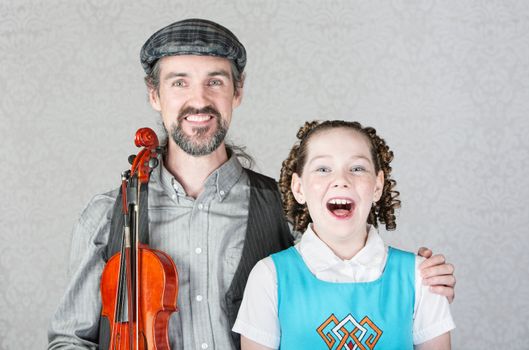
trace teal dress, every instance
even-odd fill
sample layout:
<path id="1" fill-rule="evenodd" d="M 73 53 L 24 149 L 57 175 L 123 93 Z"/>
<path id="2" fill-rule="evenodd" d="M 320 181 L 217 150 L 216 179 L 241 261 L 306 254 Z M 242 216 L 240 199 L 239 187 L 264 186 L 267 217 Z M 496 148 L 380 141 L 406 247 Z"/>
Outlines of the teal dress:
<path id="1" fill-rule="evenodd" d="M 415 295 L 415 255 L 390 247 L 384 271 L 377 280 L 370 282 L 350 283 L 321 281 L 312 274 L 295 248 L 291 248 L 272 255 L 277 272 L 278 292 L 278 313 L 281 333 L 280 350 L 309 349 L 329 349 L 336 350 L 356 349 L 360 350 L 375 349 L 413 349 L 413 336 L 412 332 Z"/>

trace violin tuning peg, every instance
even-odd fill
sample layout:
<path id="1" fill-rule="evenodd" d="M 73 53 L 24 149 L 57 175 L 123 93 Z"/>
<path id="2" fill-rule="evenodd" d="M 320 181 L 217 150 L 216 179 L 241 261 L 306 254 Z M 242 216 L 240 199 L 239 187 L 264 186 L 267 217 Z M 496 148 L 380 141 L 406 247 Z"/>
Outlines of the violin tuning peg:
<path id="1" fill-rule="evenodd" d="M 136 157 L 137 156 L 133 154 L 129 156 L 128 159 L 129 164 L 130 164 L 132 165 L 134 161 L 134 160 Z"/>
<path id="2" fill-rule="evenodd" d="M 149 161 L 149 167 L 152 169 L 156 168 L 158 166 L 159 162 L 157 158 L 151 158 Z"/>
<path id="3" fill-rule="evenodd" d="M 123 171 L 121 175 L 123 181 L 124 180 L 128 180 L 130 177 L 131 172 L 130 170 L 126 170 L 124 171 Z"/>

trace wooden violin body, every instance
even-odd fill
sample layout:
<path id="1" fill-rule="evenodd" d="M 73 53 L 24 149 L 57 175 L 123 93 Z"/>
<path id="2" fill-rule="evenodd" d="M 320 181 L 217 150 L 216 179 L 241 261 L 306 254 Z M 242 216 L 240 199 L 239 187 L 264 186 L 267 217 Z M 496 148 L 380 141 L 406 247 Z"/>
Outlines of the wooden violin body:
<path id="1" fill-rule="evenodd" d="M 162 251 L 147 248 L 140 246 L 138 259 L 140 279 L 138 300 L 139 307 L 138 312 L 140 317 L 135 321 L 143 324 L 130 327 L 128 322 L 119 323 L 115 321 L 116 299 L 118 288 L 118 279 L 115 277 L 119 275 L 121 253 L 117 253 L 107 262 L 101 278 L 102 292 L 102 315 L 108 318 L 110 324 L 117 328 L 111 333 L 110 344 L 110 349 L 165 350 L 170 350 L 167 332 L 169 318 L 172 312 L 177 311 L 178 278 L 176 271 L 176 266 L 170 257 Z M 138 338 L 139 348 L 133 346 L 131 339 Z M 135 334 L 139 328 L 139 334 Z"/>

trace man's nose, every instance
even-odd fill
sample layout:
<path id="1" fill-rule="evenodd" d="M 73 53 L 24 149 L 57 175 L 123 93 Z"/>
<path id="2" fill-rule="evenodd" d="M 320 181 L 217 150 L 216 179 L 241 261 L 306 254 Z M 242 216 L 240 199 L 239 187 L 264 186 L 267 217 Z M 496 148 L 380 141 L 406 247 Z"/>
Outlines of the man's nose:
<path id="1" fill-rule="evenodd" d="M 189 103 L 194 106 L 198 108 L 200 108 L 210 104 L 210 102 L 207 90 L 204 86 L 198 85 L 191 89 L 191 93 L 189 97 Z"/>

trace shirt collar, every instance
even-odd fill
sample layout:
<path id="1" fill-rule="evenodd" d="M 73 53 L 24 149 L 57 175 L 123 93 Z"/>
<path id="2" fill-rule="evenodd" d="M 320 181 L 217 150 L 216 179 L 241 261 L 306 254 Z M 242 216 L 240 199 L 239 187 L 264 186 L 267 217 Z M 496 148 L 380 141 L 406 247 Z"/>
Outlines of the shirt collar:
<path id="1" fill-rule="evenodd" d="M 235 154 L 231 154 L 227 162 L 223 164 L 217 169 L 207 178 L 205 183 L 205 187 L 215 187 L 215 188 L 219 201 L 223 202 L 222 201 L 228 194 L 231 189 L 239 180 L 243 172 L 243 168 Z"/>
<path id="2" fill-rule="evenodd" d="M 241 176 L 243 171 L 243 168 L 236 155 L 232 154 L 228 160 L 208 176 L 204 184 L 204 187 L 215 187 L 215 191 L 218 197 L 219 201 L 221 201 L 226 197 L 233 186 L 237 183 Z M 163 164 L 162 157 L 159 158 L 161 164 L 158 177 L 163 188 L 169 193 L 176 193 L 177 195 L 176 201 L 181 196 L 185 197 L 186 195 L 184 188 L 172 174 L 167 170 Z"/>
<path id="3" fill-rule="evenodd" d="M 368 268 L 376 268 L 382 270 L 385 262 L 386 249 L 383 241 L 375 227 L 369 226 L 368 236 L 365 245 L 354 257 L 349 260 L 343 260 L 336 256 L 332 250 L 316 235 L 312 229 L 312 225 L 309 225 L 307 229 L 303 235 L 299 244 L 299 251 L 310 270 L 316 273 L 329 269 L 338 264 L 344 264 L 359 265 Z"/>
<path id="4" fill-rule="evenodd" d="M 163 157 L 159 156 L 160 166 L 155 169 L 155 171 L 158 171 L 158 175 L 156 177 L 160 183 L 163 190 L 166 193 L 177 202 L 179 202 L 179 196 L 185 196 L 185 192 L 182 186 L 178 183 L 174 177 L 165 166 L 163 161 Z"/>

